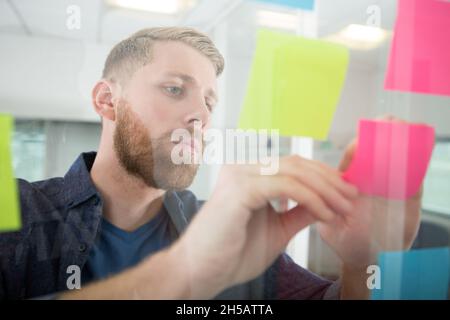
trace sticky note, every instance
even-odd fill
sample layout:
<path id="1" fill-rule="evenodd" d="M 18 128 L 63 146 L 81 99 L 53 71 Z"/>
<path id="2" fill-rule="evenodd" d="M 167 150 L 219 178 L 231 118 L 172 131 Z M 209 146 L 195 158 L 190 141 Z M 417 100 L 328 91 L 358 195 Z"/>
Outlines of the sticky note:
<path id="1" fill-rule="evenodd" d="M 240 116 L 239 127 L 243 129 L 278 129 L 281 136 L 299 136 L 310 137 L 320 140 L 326 139 L 343 86 L 347 69 L 349 56 L 348 51 L 345 47 L 320 40 L 310 39 L 261 29 L 258 34 L 257 45 L 252 66 L 246 94 Z"/>
<path id="2" fill-rule="evenodd" d="M 450 2 L 442 0 L 399 0 L 397 16 L 385 83 L 385 89 L 392 90 L 450 96 Z"/>
<path id="3" fill-rule="evenodd" d="M 423 249 L 399 252 L 385 252 L 378 255 L 378 263 L 381 279 L 379 289 L 372 289 L 371 300 L 444 300 L 448 298 L 449 278 L 449 247 L 441 248 Z"/>
<path id="4" fill-rule="evenodd" d="M 9 116 L 0 114 L 0 231 L 14 231 L 20 229 L 21 224 L 16 181 L 13 176 L 12 164 L 10 148 L 11 134 L 13 126 L 13 119 Z"/>
<path id="5" fill-rule="evenodd" d="M 298 9 L 310 10 L 314 10 L 314 0 L 259 0 L 260 2 L 264 2 L 279 5 L 285 6 Z"/>
<path id="6" fill-rule="evenodd" d="M 400 200 L 406 199 L 414 195 L 419 191 L 429 163 L 434 145 L 434 129 L 426 125 L 377 120 L 368 120 L 362 119 L 359 123 L 357 146 L 352 161 L 347 170 L 343 175 L 344 179 L 358 187 L 359 191 L 365 194 Z"/>

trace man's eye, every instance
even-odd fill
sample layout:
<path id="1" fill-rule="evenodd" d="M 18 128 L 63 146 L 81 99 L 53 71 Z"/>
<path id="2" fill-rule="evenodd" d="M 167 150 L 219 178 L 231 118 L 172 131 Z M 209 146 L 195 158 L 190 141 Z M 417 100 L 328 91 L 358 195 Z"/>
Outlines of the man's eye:
<path id="1" fill-rule="evenodd" d="M 172 87 L 166 87 L 165 89 L 169 94 L 174 95 L 176 96 L 181 94 L 182 92 L 182 88 L 174 86 L 170 86 Z"/>

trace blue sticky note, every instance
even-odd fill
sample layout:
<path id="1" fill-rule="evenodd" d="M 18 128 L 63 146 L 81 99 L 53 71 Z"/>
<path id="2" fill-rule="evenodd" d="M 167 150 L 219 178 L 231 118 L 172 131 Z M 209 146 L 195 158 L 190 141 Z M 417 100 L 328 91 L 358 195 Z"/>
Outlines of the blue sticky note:
<path id="1" fill-rule="evenodd" d="M 402 252 L 385 252 L 378 255 L 378 264 L 381 274 L 381 289 L 372 289 L 372 300 L 446 300 L 448 297 L 450 264 L 449 263 L 449 247 L 438 248 L 414 250 Z"/>
<path id="2" fill-rule="evenodd" d="M 314 10 L 314 0 L 258 0 L 261 2 L 269 3 L 278 5 L 285 6 L 297 9 L 312 10 L 310 11 Z"/>

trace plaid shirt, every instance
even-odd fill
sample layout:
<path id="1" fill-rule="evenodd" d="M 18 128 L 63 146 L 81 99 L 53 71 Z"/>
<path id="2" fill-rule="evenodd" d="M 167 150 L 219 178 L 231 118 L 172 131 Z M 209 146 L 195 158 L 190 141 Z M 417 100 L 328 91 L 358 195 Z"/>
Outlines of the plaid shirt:
<path id="1" fill-rule="evenodd" d="M 89 256 L 90 251 L 99 233 L 103 205 L 102 200 L 92 181 L 89 173 L 96 156 L 95 152 L 81 154 L 63 178 L 56 178 L 32 183 L 19 179 L 19 186 L 23 227 L 20 231 L 0 234 L 0 299 L 25 299 L 45 296 L 54 298 L 56 293 L 67 290 L 67 280 L 72 274 L 68 266 L 77 266 L 82 270 Z M 282 254 L 261 276 L 249 282 L 229 288 L 218 295 L 215 299 L 316 299 L 337 298 L 339 293 L 339 285 L 319 277 L 295 264 L 288 255 Z M 192 192 L 186 190 L 181 192 L 167 191 L 163 201 L 171 220 L 171 239 L 175 241 L 187 227 L 192 217 L 201 207 L 204 201 L 199 201 Z"/>

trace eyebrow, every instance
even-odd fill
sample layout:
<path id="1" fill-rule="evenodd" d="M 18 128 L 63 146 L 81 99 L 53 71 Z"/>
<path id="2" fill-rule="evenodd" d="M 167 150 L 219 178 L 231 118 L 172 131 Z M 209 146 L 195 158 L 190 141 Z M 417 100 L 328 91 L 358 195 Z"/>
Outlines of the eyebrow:
<path id="1" fill-rule="evenodd" d="M 168 76 L 176 77 L 181 79 L 185 82 L 192 83 L 197 83 L 197 81 L 191 76 L 183 73 L 175 72 L 169 72 L 165 74 Z M 218 102 L 218 98 L 216 93 L 215 92 L 212 88 L 210 88 L 207 90 L 207 94 L 212 97 L 215 101 L 216 103 Z"/>

